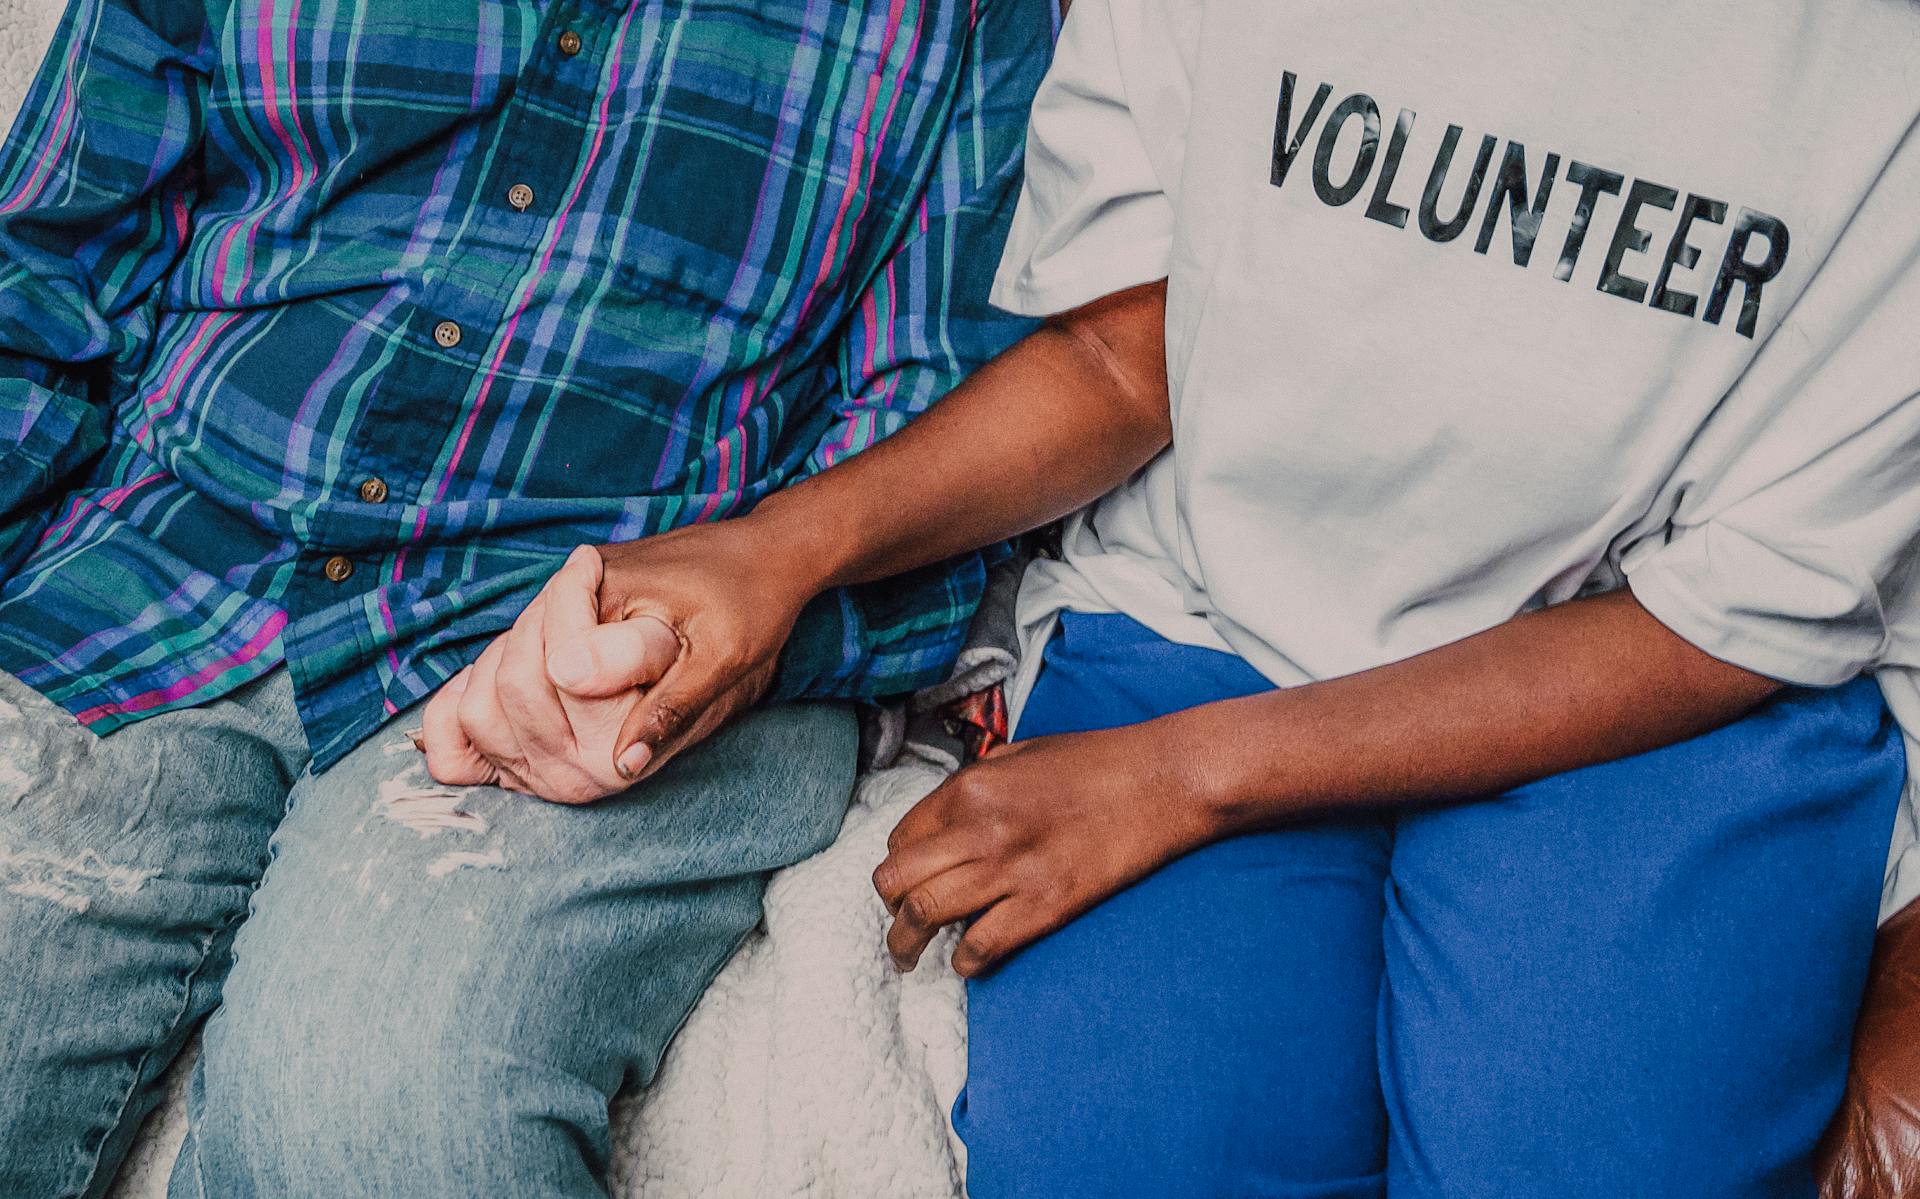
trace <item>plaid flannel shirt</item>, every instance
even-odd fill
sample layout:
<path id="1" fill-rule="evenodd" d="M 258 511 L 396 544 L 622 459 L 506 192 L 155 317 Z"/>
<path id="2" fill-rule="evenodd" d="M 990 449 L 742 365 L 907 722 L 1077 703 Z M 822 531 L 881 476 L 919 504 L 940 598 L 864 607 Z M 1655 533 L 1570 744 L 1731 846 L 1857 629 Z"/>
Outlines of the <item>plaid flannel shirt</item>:
<path id="1" fill-rule="evenodd" d="M 466 665 L 513 620 L 571 548 L 725 517 L 888 436 L 1029 327 L 987 306 L 989 280 L 1017 193 L 1026 111 L 1045 65 L 1055 20 L 1043 0 L 73 0 L 0 161 L 0 665 L 102 732 L 154 713 L 203 703 L 286 663 L 321 769 Z M 947 669 L 983 587 L 983 558 L 975 555 L 874 586 L 831 592 L 808 608 L 781 664 L 775 697 L 877 697 L 925 685 Z"/>

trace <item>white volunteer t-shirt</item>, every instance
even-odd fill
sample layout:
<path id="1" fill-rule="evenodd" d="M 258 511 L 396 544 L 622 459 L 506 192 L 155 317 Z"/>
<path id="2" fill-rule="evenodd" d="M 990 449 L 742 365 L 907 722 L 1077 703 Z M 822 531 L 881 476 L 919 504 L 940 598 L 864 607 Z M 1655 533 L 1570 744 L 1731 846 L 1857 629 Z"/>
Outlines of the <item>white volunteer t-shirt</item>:
<path id="1" fill-rule="evenodd" d="M 1235 0 L 1075 0 L 1032 117 L 1026 181 L 993 298 L 1004 309 L 1042 316 L 1166 276 L 1174 448 L 1068 526 L 1064 561 L 1036 566 L 1021 596 L 1026 655 L 1016 711 L 1058 611 L 1121 611 L 1176 641 L 1232 649 L 1281 686 L 1338 676 L 1412 656 L 1585 591 L 1627 583 L 1658 619 L 1715 656 L 1793 683 L 1829 686 L 1874 669 L 1907 728 L 1920 728 L 1920 3 L 1902 0 L 1613 0 L 1603 5 Z M 1914 835 L 1910 804 L 1888 878 L 1890 905 L 1920 892 L 1920 850 L 1899 870 Z"/>

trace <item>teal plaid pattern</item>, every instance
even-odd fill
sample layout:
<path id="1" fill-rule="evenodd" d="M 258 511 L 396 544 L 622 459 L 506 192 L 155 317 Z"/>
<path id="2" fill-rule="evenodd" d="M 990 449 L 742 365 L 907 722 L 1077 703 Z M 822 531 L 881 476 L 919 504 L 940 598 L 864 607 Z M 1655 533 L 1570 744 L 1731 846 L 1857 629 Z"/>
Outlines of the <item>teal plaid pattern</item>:
<path id="1" fill-rule="evenodd" d="M 101 732 L 144 716 L 202 703 L 286 663 L 321 768 L 464 667 L 516 617 L 571 548 L 727 517 L 887 436 L 1028 330 L 985 300 L 1017 191 L 1026 112 L 1045 65 L 1054 25 L 1049 0 L 73 0 L 0 162 L 0 664 Z M 774 685 L 779 697 L 874 698 L 923 686 L 947 670 L 982 590 L 985 562 L 976 555 L 876 585 L 828 593 L 806 610 Z"/>

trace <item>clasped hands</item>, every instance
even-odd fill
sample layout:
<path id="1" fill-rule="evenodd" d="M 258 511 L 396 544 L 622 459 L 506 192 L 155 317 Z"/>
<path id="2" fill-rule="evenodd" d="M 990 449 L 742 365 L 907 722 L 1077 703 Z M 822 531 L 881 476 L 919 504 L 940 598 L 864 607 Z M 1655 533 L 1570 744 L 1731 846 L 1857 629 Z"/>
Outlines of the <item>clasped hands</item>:
<path id="1" fill-rule="evenodd" d="M 420 736 L 431 775 L 448 786 L 496 785 L 562 804 L 587 804 L 626 790 L 760 699 L 773 677 L 779 653 L 808 596 L 771 566 L 744 521 L 685 528 L 625 544 L 578 547 L 512 626 L 430 700 Z"/>

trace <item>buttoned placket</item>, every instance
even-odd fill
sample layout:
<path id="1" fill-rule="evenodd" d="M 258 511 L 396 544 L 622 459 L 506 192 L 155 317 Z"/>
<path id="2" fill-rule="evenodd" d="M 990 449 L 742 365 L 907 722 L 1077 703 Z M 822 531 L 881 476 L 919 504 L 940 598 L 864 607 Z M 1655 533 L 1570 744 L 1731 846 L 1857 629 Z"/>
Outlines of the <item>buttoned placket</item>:
<path id="1" fill-rule="evenodd" d="M 576 129 L 584 129 L 602 100 L 596 55 L 605 49 L 606 29 L 590 15 L 591 0 L 556 5 L 547 15 L 548 27 L 516 83 L 514 101 L 502 115 L 495 142 L 502 150 L 489 181 L 482 181 L 470 201 L 505 225 L 496 241 L 518 240 L 530 263 L 540 251 L 547 225 L 555 216 L 548 198 L 562 194 L 579 155 L 541 129 L 558 94 L 574 98 Z M 514 299 L 515 286 L 502 287 L 485 313 L 474 311 L 471 294 L 447 303 L 431 286 L 417 297 L 418 327 L 427 347 L 381 381 L 400 402 L 419 394 L 457 394 L 481 368 L 492 336 Z M 418 477 L 388 462 L 350 486 L 365 505 L 386 504 L 394 495 L 416 492 L 425 484 L 425 466 Z M 339 592 L 359 577 L 364 587 L 399 581 L 399 569 L 362 570 L 349 553 L 331 552 L 318 562 L 320 586 Z M 357 435 L 379 441 L 379 406 L 377 402 Z M 528 103 L 530 96 L 542 100 L 538 109 Z M 388 697 L 371 693 L 369 703 Z"/>

